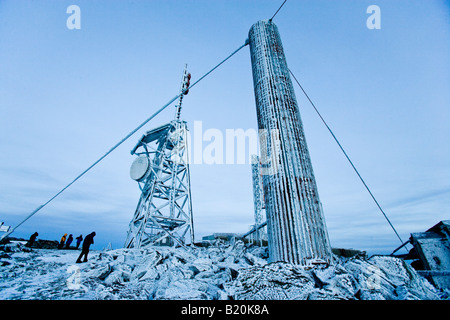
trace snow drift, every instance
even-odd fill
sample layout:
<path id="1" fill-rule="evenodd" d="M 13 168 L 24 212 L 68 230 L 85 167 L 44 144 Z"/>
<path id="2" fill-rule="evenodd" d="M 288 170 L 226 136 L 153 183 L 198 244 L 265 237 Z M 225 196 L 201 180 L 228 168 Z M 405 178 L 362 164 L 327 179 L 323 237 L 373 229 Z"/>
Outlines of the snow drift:
<path id="1" fill-rule="evenodd" d="M 20 245 L 3 247 L 4 252 L 0 252 L 0 299 L 87 299 L 91 300 L 124 299 L 213 300 L 322 299 L 365 300 L 442 299 L 443 295 L 426 280 L 417 274 L 415 270 L 403 261 L 394 257 L 378 256 L 367 259 L 363 257 L 344 258 L 335 256 L 335 263 L 327 267 L 303 267 L 281 262 L 267 264 L 267 252 L 265 248 L 244 245 L 240 240 L 230 243 L 219 241 L 212 246 L 206 247 L 179 248 L 157 247 L 146 249 L 119 249 L 104 251 L 91 251 L 88 263 L 75 264 L 79 252 L 74 250 L 28 249 Z"/>

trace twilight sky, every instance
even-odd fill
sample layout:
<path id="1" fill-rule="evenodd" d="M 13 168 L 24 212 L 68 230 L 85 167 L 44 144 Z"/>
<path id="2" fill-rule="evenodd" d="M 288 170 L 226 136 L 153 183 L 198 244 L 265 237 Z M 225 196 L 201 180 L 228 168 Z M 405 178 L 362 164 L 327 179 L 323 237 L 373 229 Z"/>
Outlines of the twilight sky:
<path id="1" fill-rule="evenodd" d="M 259 20 L 270 18 L 283 1 L 247 0 L 48 1 L 2 0 L 0 6 L 0 221 L 13 226 L 55 194 L 149 116 L 178 93 L 183 66 L 187 63 L 193 82 L 245 42 L 251 25 Z M 448 1 L 353 0 L 288 0 L 274 20 L 280 32 L 288 64 L 324 117 L 403 239 L 407 240 L 410 233 L 424 231 L 441 220 L 450 219 L 450 5 Z M 97 231 L 95 249 L 103 249 L 110 241 L 114 249 L 122 246 L 140 194 L 137 183 L 129 178 L 129 168 L 134 158 L 129 153 L 144 132 L 172 120 L 175 110 L 173 104 L 129 139 L 87 174 L 19 228 L 13 235 L 27 238 L 36 230 L 42 239 L 59 239 L 63 233 L 84 234 Z M 401 244 L 338 147 L 300 90 L 295 88 L 332 246 L 366 250 L 370 253 L 388 253 Z M 193 164 L 190 169 L 196 241 L 213 232 L 246 232 L 254 222 L 251 170 L 248 158 L 245 164 Z M 194 123 L 201 123 L 203 132 L 213 129 L 224 134 L 227 129 L 257 130 L 249 50 L 247 46 L 194 88 L 184 100 L 182 114 L 192 131 Z M 366 11 L 370 5 L 379 5 L 381 12 L 381 29 L 367 29 L 366 22 L 370 15 Z M 81 28 L 70 30 L 66 24 L 70 4 L 81 8 Z M 205 139 L 203 149 L 212 142 Z"/>

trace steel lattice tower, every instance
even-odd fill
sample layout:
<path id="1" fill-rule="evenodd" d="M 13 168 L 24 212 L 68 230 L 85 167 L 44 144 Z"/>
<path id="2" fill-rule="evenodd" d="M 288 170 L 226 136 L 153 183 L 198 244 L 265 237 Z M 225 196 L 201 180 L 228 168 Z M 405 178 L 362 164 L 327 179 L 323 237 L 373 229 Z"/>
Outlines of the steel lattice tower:
<path id="1" fill-rule="evenodd" d="M 258 125 L 260 132 L 275 132 L 279 134 L 266 134 L 263 139 L 261 150 L 261 161 L 268 169 L 263 176 L 263 182 L 268 232 L 269 252 L 269 261 L 283 261 L 304 265 L 316 262 L 323 262 L 330 263 L 332 258 L 331 248 L 322 208 L 318 193 L 310 157 L 305 138 L 301 118 L 282 45 L 280 36 L 276 25 L 271 21 L 259 21 L 250 28 L 249 39 Z"/>
<path id="2" fill-rule="evenodd" d="M 190 181 L 190 173 L 188 159 L 188 130 L 186 122 L 179 120 L 183 95 L 188 93 L 190 75 L 184 70 L 180 98 L 176 110 L 175 120 L 169 123 L 148 132 L 143 136 L 130 153 L 138 156 L 134 161 L 130 169 L 130 177 L 137 181 L 141 190 L 141 195 L 133 217 L 130 223 L 126 241 L 124 247 L 129 248 L 142 248 L 154 245 L 185 246 L 187 242 L 194 243 L 194 236 Z"/>

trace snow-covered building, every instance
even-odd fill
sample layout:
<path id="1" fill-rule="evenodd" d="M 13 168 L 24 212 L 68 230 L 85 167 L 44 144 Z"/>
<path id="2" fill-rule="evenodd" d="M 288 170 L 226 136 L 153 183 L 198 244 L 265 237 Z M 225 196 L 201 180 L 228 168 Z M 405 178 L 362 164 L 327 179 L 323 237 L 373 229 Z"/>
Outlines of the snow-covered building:
<path id="1" fill-rule="evenodd" d="M 410 241 L 414 248 L 413 257 L 419 259 L 416 264 L 416 268 L 424 270 L 419 270 L 419 272 L 428 277 L 434 284 L 436 286 L 442 289 L 450 289 L 450 220 L 445 220 L 438 223 L 426 231 L 417 233 L 411 233 Z"/>

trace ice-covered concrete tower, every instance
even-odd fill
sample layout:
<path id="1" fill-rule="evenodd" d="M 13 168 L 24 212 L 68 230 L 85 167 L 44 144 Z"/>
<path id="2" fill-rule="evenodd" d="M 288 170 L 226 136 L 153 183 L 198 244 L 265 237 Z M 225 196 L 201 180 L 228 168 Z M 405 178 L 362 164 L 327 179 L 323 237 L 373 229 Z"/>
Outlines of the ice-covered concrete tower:
<path id="1" fill-rule="evenodd" d="M 274 22 L 263 20 L 253 25 L 249 32 L 249 40 L 257 114 L 258 126 L 260 131 L 261 153 L 261 160 L 263 172 L 263 183 L 267 220 L 270 261 L 283 261 L 303 265 L 321 261 L 330 263 L 332 258 L 330 243 L 308 149 L 305 138 L 300 114 L 278 30 Z"/>

